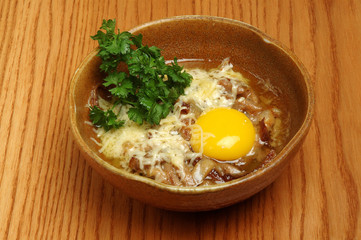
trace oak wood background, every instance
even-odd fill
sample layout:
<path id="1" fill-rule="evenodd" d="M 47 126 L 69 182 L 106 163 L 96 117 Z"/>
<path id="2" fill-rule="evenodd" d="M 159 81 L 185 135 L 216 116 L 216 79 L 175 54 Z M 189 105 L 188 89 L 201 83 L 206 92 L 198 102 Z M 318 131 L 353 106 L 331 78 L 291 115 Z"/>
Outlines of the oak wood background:
<path id="1" fill-rule="evenodd" d="M 360 154 L 361 138 L 361 1 L 357 0 L 247 0 L 243 1 L 229 0 L 179 0 L 175 1 L 155 0 L 142 1 L 110 0 L 105 1 L 89 0 L 80 1 L 68 0 L 0 0 L 0 239 L 345 239 L 361 239 L 361 158 Z M 67 93 L 70 80 L 77 66 L 97 44 L 88 37 L 96 32 L 103 18 L 116 18 L 120 29 L 127 30 L 139 24 L 166 17 L 187 14 L 213 15 L 236 19 L 252 24 L 289 47 L 296 53 L 309 71 L 315 88 L 316 102 L 314 122 L 303 146 L 284 173 L 271 186 L 248 200 L 221 210 L 198 213 L 179 213 L 156 209 L 129 198 L 106 182 L 87 165 L 74 142 L 69 126 Z"/>

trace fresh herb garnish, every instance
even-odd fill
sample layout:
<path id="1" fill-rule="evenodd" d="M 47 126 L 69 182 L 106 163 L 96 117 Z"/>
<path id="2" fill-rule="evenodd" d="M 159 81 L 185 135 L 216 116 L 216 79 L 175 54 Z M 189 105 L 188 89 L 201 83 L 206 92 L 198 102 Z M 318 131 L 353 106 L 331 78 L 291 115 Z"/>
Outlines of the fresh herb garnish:
<path id="1" fill-rule="evenodd" d="M 113 111 L 111 110 L 104 111 L 99 108 L 100 107 L 94 106 L 90 108 L 90 112 L 89 117 L 93 124 L 97 127 L 102 127 L 107 131 L 111 129 L 112 128 L 117 128 L 121 127 L 124 123 L 124 121 L 119 121 L 118 122 L 117 117 Z"/>
<path id="2" fill-rule="evenodd" d="M 142 34 L 134 35 L 128 32 L 115 33 L 116 20 L 104 20 L 101 27 L 105 32 L 100 30 L 91 38 L 98 41 L 99 45 L 99 49 L 98 56 L 103 60 L 99 68 L 108 75 L 104 79 L 103 85 L 109 90 L 113 97 L 115 105 L 122 104 L 129 104 L 131 107 L 128 112 L 128 118 L 141 125 L 145 121 L 151 124 L 159 124 L 160 120 L 166 117 L 172 109 L 175 102 L 184 92 L 185 88 L 190 85 L 192 76 L 184 71 L 182 67 L 178 65 L 176 57 L 171 65 L 166 64 L 163 56 L 161 56 L 160 49 L 154 46 L 149 47 L 142 45 Z M 107 131 L 112 128 L 118 128 L 124 124 L 124 121 L 117 120 L 116 114 L 111 110 L 102 111 L 98 106 L 90 107 L 90 119 L 96 127 L 102 127 Z M 117 69 L 121 61 L 127 65 L 127 70 L 124 72 Z"/>

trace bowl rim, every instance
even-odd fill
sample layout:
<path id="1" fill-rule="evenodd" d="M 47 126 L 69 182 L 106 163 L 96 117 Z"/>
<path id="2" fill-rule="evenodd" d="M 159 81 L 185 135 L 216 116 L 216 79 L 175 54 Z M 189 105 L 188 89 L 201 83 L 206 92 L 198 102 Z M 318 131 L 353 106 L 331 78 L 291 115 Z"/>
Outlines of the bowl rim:
<path id="1" fill-rule="evenodd" d="M 101 158 L 86 144 L 77 127 L 76 116 L 76 109 L 74 95 L 75 87 L 81 71 L 98 52 L 98 48 L 96 48 L 84 59 L 76 70 L 71 80 L 69 91 L 69 103 L 70 124 L 75 140 L 79 146 L 90 158 L 94 159 L 97 164 L 116 175 L 135 181 L 141 182 L 164 191 L 185 194 L 191 194 L 195 195 L 207 192 L 213 192 L 220 191 L 233 186 L 248 182 L 264 174 L 282 163 L 287 155 L 296 147 L 307 133 L 311 125 L 314 112 L 314 93 L 312 83 L 308 71 L 299 59 L 290 49 L 280 42 L 270 37 L 257 28 L 247 23 L 237 20 L 221 17 L 202 15 L 183 15 L 156 20 L 139 25 L 128 31 L 132 33 L 139 31 L 147 27 L 169 22 L 178 21 L 190 20 L 211 21 L 219 23 L 231 24 L 240 27 L 245 28 L 257 34 L 267 43 L 272 45 L 287 55 L 296 65 L 303 76 L 304 82 L 306 86 L 307 96 L 307 105 L 306 116 L 299 129 L 272 161 L 264 165 L 256 170 L 244 176 L 228 182 L 207 186 L 187 187 L 170 185 L 158 182 L 152 179 L 127 172 L 126 170 L 120 169 L 115 167 Z"/>

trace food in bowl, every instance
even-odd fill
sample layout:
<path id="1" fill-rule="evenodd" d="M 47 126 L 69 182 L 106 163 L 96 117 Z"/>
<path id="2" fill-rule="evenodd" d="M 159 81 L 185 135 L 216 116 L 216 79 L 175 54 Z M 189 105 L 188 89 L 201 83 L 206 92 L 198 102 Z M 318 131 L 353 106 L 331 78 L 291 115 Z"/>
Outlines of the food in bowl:
<path id="1" fill-rule="evenodd" d="M 178 186 L 203 186 L 223 183 L 246 175 L 273 159 L 285 144 L 289 133 L 289 117 L 285 106 L 278 96 L 280 90 L 268 83 L 251 76 L 246 78 L 239 71 L 234 71 L 230 59 L 226 59 L 216 68 L 207 69 L 206 63 L 198 62 L 200 68 L 186 67 L 197 64 L 184 62 L 185 70 L 179 66 L 176 59 L 168 62 L 170 67 L 166 73 L 157 73 L 155 80 L 160 81 L 160 87 L 173 80 L 173 85 L 183 83 L 182 87 L 177 86 L 178 94 L 168 102 L 165 95 L 150 102 L 153 93 L 146 94 L 147 88 L 140 85 L 133 90 L 131 81 L 146 81 L 148 85 L 150 81 L 146 71 L 164 68 L 165 61 L 161 56 L 149 50 L 158 51 L 155 46 L 142 50 L 141 35 L 134 36 L 126 32 L 116 35 L 114 33 L 115 21 L 104 21 L 102 29 L 108 30 L 106 34 L 100 31 L 94 37 L 102 46 L 98 55 L 104 59 L 100 68 L 107 73 L 107 77 L 92 92 L 89 102 L 91 124 L 94 125 L 98 139 L 93 139 L 100 147 L 99 152 L 103 153 L 112 165 L 132 173 L 150 178 L 162 183 Z M 142 59 L 135 53 L 135 49 L 127 48 L 127 56 L 119 50 L 118 55 L 114 53 L 114 44 L 122 45 L 122 40 L 132 47 L 135 45 L 145 53 Z M 134 65 L 129 64 L 136 58 L 152 67 L 142 72 L 139 67 L 133 75 Z M 152 109 L 151 105 L 161 107 L 169 103 L 165 114 L 160 114 L 155 118 L 151 115 L 160 112 Z M 140 111 L 139 105 L 149 112 L 147 117 L 134 117 L 134 111 Z M 119 71 L 120 60 L 128 63 L 128 68 Z M 111 41 L 107 42 L 106 35 L 111 35 Z M 125 94 L 134 95 L 124 100 Z M 160 62 L 152 58 L 161 58 Z M 109 52 L 115 56 L 108 57 Z M 122 39 L 118 43 L 114 43 L 118 39 Z M 114 63 L 114 57 L 118 62 Z"/>
<path id="2" fill-rule="evenodd" d="M 276 105 L 283 113 L 287 113 L 288 136 L 285 145 L 275 158 L 263 164 L 256 170 L 234 180 L 219 184 L 186 187 L 161 183 L 149 178 L 135 174 L 110 164 L 110 160 L 103 154 L 99 152 L 100 147 L 94 141 L 100 142 L 93 125 L 83 124 L 89 120 L 89 108 L 83 107 L 88 104 L 89 96 L 101 83 L 106 75 L 99 70 L 102 60 L 97 56 L 99 48 L 94 50 L 86 57 L 73 76 L 69 91 L 69 108 L 71 128 L 75 139 L 87 163 L 105 179 L 130 197 L 160 208 L 182 211 L 201 211 L 221 208 L 243 200 L 260 191 L 270 184 L 281 174 L 301 145 L 310 127 L 312 121 L 314 102 L 312 86 L 308 73 L 302 64 L 292 52 L 281 44 L 255 28 L 245 23 L 230 19 L 206 16 L 181 16 L 167 19 L 163 19 L 141 25 L 130 30 L 135 35 L 142 33 L 144 37 L 143 44 L 154 45 L 162 49 L 162 54 L 165 59 L 173 59 L 175 55 L 182 60 L 189 59 L 202 61 L 182 63 L 187 69 L 198 68 L 209 70 L 217 67 L 228 56 L 235 72 L 241 72 L 243 76 L 250 80 L 250 84 L 257 82 L 264 83 L 274 88 L 282 105 Z M 255 75 L 257 81 L 252 81 Z"/>
<path id="3" fill-rule="evenodd" d="M 100 150 L 107 158 L 112 165 L 126 170 L 130 172 L 151 178 L 163 183 L 181 186 L 196 186 L 209 185 L 226 182 L 240 177 L 255 170 L 264 164 L 272 160 L 284 145 L 288 135 L 289 118 L 282 103 L 277 97 L 277 90 L 261 82 L 244 78 L 239 72 L 234 72 L 230 63 L 226 60 L 218 68 L 209 70 L 199 69 L 185 69 L 194 77 L 190 86 L 185 89 L 185 95 L 180 96 L 169 115 L 160 121 L 160 125 L 154 125 L 147 123 L 140 125 L 130 120 L 127 115 L 130 106 L 124 105 L 114 110 L 120 118 L 125 120 L 123 127 L 107 131 L 102 128 L 95 129 L 99 139 Z M 112 108 L 112 104 L 98 95 L 94 96 L 100 108 L 108 110 Z"/>

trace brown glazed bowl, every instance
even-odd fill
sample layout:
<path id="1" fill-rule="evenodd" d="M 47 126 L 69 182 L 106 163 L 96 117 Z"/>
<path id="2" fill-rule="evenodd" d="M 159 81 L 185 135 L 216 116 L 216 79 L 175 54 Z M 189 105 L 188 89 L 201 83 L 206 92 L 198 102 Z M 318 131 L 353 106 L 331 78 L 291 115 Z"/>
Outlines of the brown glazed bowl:
<path id="1" fill-rule="evenodd" d="M 87 125 L 89 110 L 85 107 L 90 96 L 90 92 L 103 75 L 99 72 L 100 59 L 96 56 L 97 49 L 90 53 L 76 71 L 71 81 L 69 96 L 70 100 L 70 113 L 71 127 L 76 141 L 90 165 L 107 180 L 130 197 L 160 208 L 181 211 L 200 211 L 216 209 L 231 205 L 247 198 L 260 191 L 270 184 L 279 176 L 301 144 L 311 124 L 314 106 L 314 96 L 309 76 L 305 68 L 295 55 L 280 43 L 272 39 L 257 29 L 243 22 L 223 18 L 206 16 L 180 16 L 146 23 L 129 31 L 136 34 L 143 33 L 143 44 L 154 45 L 162 49 L 162 53 L 167 61 L 175 56 L 179 59 L 210 59 L 215 62 L 220 62 L 225 58 L 229 57 L 232 64 L 239 69 L 250 73 L 260 79 L 266 80 L 281 89 L 283 98 L 287 105 L 291 118 L 291 128 L 289 141 L 277 157 L 256 171 L 238 179 L 225 183 L 212 186 L 192 187 L 180 187 L 163 184 L 148 178 L 132 174 L 110 165 L 98 151 L 99 147 L 90 139 L 96 137 L 91 126 Z"/>

